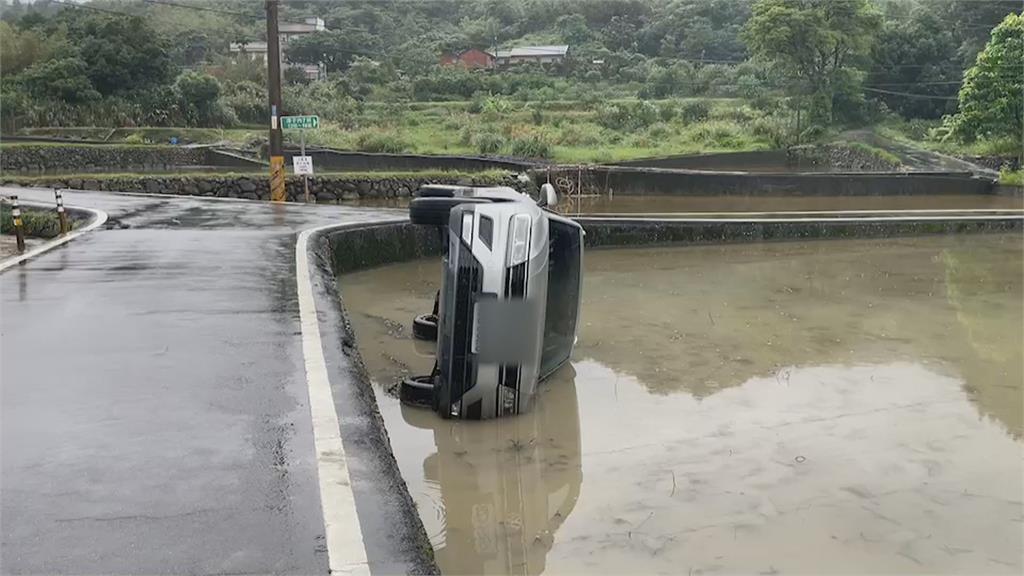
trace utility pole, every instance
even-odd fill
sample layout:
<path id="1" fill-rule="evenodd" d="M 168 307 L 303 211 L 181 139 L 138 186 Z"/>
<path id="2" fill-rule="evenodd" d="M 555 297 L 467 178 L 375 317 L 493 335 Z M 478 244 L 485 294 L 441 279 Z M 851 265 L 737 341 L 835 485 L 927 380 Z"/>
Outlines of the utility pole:
<path id="1" fill-rule="evenodd" d="M 286 200 L 282 129 L 280 123 L 280 118 L 282 114 L 281 91 L 281 61 L 280 42 L 278 30 L 278 16 L 279 0 L 266 0 L 265 4 L 267 21 L 267 46 L 268 88 L 270 111 L 269 152 L 270 162 L 270 192 L 271 200 L 275 202 L 282 202 Z"/>

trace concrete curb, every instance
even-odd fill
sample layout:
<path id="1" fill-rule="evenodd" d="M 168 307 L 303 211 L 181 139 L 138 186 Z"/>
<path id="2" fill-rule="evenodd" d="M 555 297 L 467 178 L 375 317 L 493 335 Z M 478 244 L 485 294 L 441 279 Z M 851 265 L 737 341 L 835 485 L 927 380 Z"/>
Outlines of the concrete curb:
<path id="1" fill-rule="evenodd" d="M 377 229 L 403 226 L 404 218 L 369 224 L 332 225 L 308 231 L 305 253 L 324 363 L 341 437 L 365 551 L 366 566 L 371 574 L 439 574 L 433 555 L 433 550 L 393 454 L 387 432 L 377 406 L 375 393 L 358 351 L 353 331 L 344 306 L 335 271 L 335 251 L 340 250 L 348 233 L 362 234 Z M 333 551 L 328 550 L 329 562 L 333 573 L 337 565 L 347 561 L 333 558 Z"/>
<path id="2" fill-rule="evenodd" d="M 83 227 L 62 236 L 58 236 L 17 256 L 9 258 L 0 262 L 0 272 L 47 252 L 95 229 L 103 225 L 108 219 L 107 213 L 99 210 L 68 205 L 64 209 L 71 215 L 84 215 L 88 223 Z M 52 210 L 53 206 L 36 202 L 21 200 L 21 205 Z"/>

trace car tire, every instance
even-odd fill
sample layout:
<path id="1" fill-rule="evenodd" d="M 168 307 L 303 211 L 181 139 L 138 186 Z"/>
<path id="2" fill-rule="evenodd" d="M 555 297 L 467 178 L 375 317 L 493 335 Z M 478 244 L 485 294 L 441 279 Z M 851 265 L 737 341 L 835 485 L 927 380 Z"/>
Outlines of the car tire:
<path id="1" fill-rule="evenodd" d="M 437 341 L 438 333 L 438 317 L 434 314 L 422 314 L 414 318 L 412 331 L 414 338 L 421 340 Z"/>
<path id="2" fill-rule="evenodd" d="M 409 217 L 413 224 L 432 226 L 447 226 L 449 221 L 449 214 L 452 208 L 460 204 L 473 203 L 487 203 L 489 200 L 478 198 L 454 197 L 419 197 L 412 200 L 409 206 Z"/>
<path id="3" fill-rule="evenodd" d="M 441 197 L 450 198 L 455 196 L 455 191 L 456 187 L 450 186 L 441 186 L 427 185 L 422 187 L 415 192 L 414 197 Z"/>
<path id="4" fill-rule="evenodd" d="M 433 377 L 429 375 L 417 376 L 407 377 L 402 380 L 399 387 L 399 398 L 402 403 L 409 406 L 423 408 L 432 408 L 433 404 L 434 388 Z"/>

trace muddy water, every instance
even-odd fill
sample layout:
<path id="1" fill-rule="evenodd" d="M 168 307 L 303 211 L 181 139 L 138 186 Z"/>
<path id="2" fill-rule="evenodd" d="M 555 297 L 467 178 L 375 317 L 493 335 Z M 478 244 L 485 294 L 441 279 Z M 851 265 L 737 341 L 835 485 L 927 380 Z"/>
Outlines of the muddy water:
<path id="1" fill-rule="evenodd" d="M 789 196 L 781 197 L 759 196 L 631 196 L 563 198 L 557 210 L 569 214 L 596 214 L 619 213 L 625 214 L 662 213 L 809 211 L 829 211 L 966 210 L 1024 210 L 1024 197 L 989 195 L 881 196 Z M 409 199 L 368 199 L 354 202 L 360 206 L 406 208 Z"/>
<path id="2" fill-rule="evenodd" d="M 427 412 L 404 408 L 384 391 L 404 372 L 429 372 L 432 350 L 411 341 L 408 324 L 413 315 L 429 309 L 440 272 L 434 260 L 395 265 L 341 277 L 342 289 L 400 466 L 445 573 L 878 573 L 1022 573 L 1022 498 L 1022 386 L 1024 353 L 1021 237 L 1012 235 L 977 236 L 590 251 L 587 255 L 582 329 L 573 361 L 545 383 L 533 412 L 516 418 L 481 423 L 444 421 Z"/>
<path id="3" fill-rule="evenodd" d="M 560 208 L 569 213 L 663 213 L 686 212 L 755 212 L 778 211 L 853 211 L 942 210 L 986 209 L 1024 209 L 1024 198 L 995 195 L 881 196 L 817 196 L 799 197 L 795 196 L 777 197 L 753 196 L 619 196 L 609 197 L 605 196 L 583 197 L 572 199 Z"/>

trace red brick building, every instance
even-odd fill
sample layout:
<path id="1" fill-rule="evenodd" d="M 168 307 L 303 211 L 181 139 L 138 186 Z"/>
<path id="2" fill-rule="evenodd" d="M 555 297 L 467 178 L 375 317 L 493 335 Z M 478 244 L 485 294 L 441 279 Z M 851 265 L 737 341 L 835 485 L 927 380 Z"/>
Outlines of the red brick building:
<path id="1" fill-rule="evenodd" d="M 450 66 L 457 65 L 472 69 L 485 68 L 492 68 L 494 65 L 494 56 L 484 51 L 475 48 L 453 53 L 443 53 L 440 61 L 441 65 Z"/>

